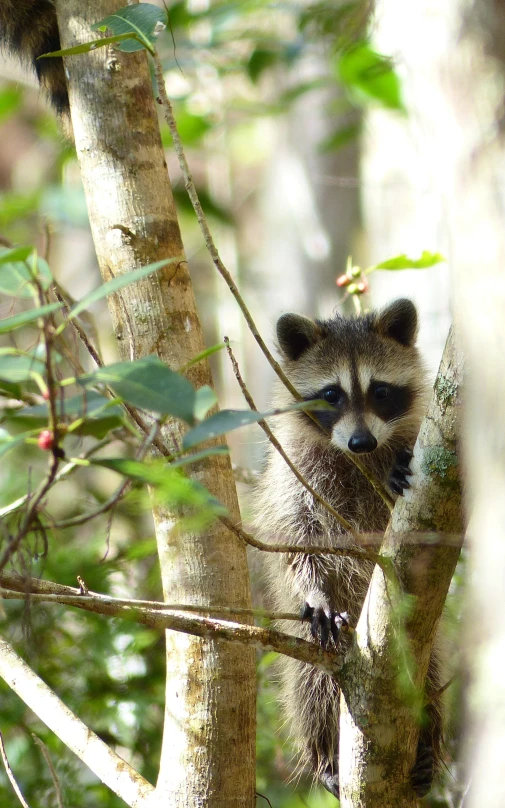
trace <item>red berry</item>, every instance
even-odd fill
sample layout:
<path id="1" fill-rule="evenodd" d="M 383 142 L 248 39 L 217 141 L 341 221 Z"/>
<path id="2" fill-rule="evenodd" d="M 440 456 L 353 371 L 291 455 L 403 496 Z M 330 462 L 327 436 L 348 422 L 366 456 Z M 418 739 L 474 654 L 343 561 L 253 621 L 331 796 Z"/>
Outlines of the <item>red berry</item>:
<path id="1" fill-rule="evenodd" d="M 50 430 L 44 430 L 39 434 L 37 443 L 40 449 L 45 451 L 49 451 L 53 448 L 54 438 L 53 432 Z"/>
<path id="2" fill-rule="evenodd" d="M 350 282 L 351 279 L 345 274 L 339 276 L 336 281 L 336 285 L 339 287 L 343 287 L 347 286 Z"/>

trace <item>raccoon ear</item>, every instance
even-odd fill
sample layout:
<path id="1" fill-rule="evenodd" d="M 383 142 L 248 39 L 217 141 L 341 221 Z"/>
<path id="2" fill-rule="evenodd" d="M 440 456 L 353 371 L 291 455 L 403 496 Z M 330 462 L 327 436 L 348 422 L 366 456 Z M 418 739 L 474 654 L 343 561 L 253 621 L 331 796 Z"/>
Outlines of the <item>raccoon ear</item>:
<path id="1" fill-rule="evenodd" d="M 280 348 L 286 357 L 292 360 L 297 360 L 303 353 L 320 339 L 322 335 L 321 330 L 318 324 L 305 316 L 292 313 L 288 313 L 281 316 L 277 323 L 277 336 Z"/>
<path id="2" fill-rule="evenodd" d="M 410 347 L 414 345 L 416 339 L 418 328 L 418 320 L 417 311 L 413 303 L 407 299 L 398 299 L 386 307 L 377 314 L 377 318 L 374 325 L 376 330 L 383 335 L 393 339 L 405 347 Z"/>

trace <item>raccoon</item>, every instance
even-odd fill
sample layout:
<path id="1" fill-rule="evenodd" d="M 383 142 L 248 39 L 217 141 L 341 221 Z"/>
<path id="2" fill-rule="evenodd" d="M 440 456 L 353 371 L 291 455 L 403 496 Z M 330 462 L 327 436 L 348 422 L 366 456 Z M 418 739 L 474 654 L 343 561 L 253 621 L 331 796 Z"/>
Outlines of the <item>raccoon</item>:
<path id="1" fill-rule="evenodd" d="M 415 344 L 418 325 L 417 311 L 410 300 L 399 299 L 380 311 L 348 319 L 338 315 L 326 321 L 312 320 L 297 314 L 284 314 L 277 323 L 277 335 L 285 372 L 305 400 L 323 399 L 333 407 L 315 412 L 317 424 L 305 413 L 295 411 L 276 419 L 275 432 L 287 454 L 308 481 L 359 533 L 383 532 L 389 520 L 388 507 L 347 455 L 357 455 L 363 464 L 397 496 L 409 487 L 411 453 L 427 403 L 428 386 L 425 369 Z M 267 590 L 276 609 L 285 612 L 301 612 L 307 623 L 291 623 L 289 631 L 305 639 L 317 639 L 323 647 L 336 642 L 341 615 L 348 612 L 350 625 L 356 625 L 373 570 L 373 564 L 348 557 L 266 554 Z M 332 678 L 304 664 L 282 656 L 279 664 L 283 706 L 300 754 L 300 768 L 307 768 L 338 798 L 338 766 L 339 689 Z M 316 501 L 290 471 L 279 454 L 270 445 L 265 470 L 258 485 L 254 520 L 259 535 L 265 542 L 329 545 L 342 541 L 343 530 L 336 520 Z M 420 797 L 429 791 L 440 756 L 441 726 L 440 705 L 436 699 L 426 709 L 426 721 L 421 731 L 416 763 L 411 775 L 412 787 Z M 427 692 L 435 693 L 440 687 L 440 666 L 434 653 L 428 675 Z M 274 394 L 275 407 L 283 407 L 293 402 L 291 394 L 279 381 Z"/>
<path id="2" fill-rule="evenodd" d="M 0 43 L 13 53 L 19 55 L 23 60 L 32 63 L 40 83 L 46 90 L 53 106 L 60 116 L 67 116 L 69 111 L 69 102 L 63 62 L 61 58 L 38 59 L 39 55 L 61 49 L 55 6 L 51 0 L 0 0 Z"/>

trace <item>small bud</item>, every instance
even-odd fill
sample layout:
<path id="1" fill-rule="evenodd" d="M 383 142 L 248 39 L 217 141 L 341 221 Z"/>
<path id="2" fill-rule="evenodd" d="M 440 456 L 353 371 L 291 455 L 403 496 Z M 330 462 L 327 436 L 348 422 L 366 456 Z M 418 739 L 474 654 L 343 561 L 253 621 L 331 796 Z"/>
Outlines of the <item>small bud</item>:
<path id="1" fill-rule="evenodd" d="M 361 274 L 361 268 L 357 266 L 353 266 L 351 270 L 351 274 L 350 272 L 352 278 L 358 278 Z"/>
<path id="2" fill-rule="evenodd" d="M 350 282 L 351 279 L 345 274 L 339 276 L 336 281 L 336 284 L 339 288 L 347 286 Z"/>
<path id="3" fill-rule="evenodd" d="M 49 400 L 50 396 L 48 389 L 44 390 L 42 394 L 42 398 L 47 401 Z"/>
<path id="4" fill-rule="evenodd" d="M 369 290 L 369 286 L 367 281 L 362 281 L 357 284 L 357 288 L 360 293 L 364 293 L 368 291 Z"/>
<path id="5" fill-rule="evenodd" d="M 359 293 L 358 286 L 358 284 L 354 283 L 349 284 L 349 285 L 347 290 L 349 294 L 355 294 Z"/>
<path id="6" fill-rule="evenodd" d="M 37 443 L 40 449 L 44 451 L 49 451 L 53 448 L 54 438 L 53 432 L 50 430 L 44 430 L 39 434 Z"/>

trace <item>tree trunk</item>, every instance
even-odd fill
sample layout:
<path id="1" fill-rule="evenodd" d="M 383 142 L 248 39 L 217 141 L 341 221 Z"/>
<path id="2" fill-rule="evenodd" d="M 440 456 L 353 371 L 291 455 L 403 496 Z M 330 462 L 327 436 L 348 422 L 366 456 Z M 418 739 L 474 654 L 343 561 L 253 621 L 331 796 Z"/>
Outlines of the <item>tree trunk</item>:
<path id="1" fill-rule="evenodd" d="M 90 53 L 66 58 L 73 129 L 96 251 L 104 281 L 162 258 L 180 258 L 179 264 L 160 271 L 108 298 L 114 330 L 122 359 L 135 359 L 155 353 L 172 368 L 177 370 L 204 348 L 203 340 L 159 134 L 146 53 L 125 54 L 107 47 Z M 167 695 L 162 753 L 157 788 L 162 806 L 251 807 L 254 803 L 254 709 L 255 701 L 254 652 L 250 649 L 167 632 Z M 245 548 L 220 522 L 200 536 L 175 532 L 173 515 L 157 507 L 154 516 L 165 598 L 171 602 L 246 607 L 251 606 Z M 116 0 L 101 0 L 88 6 L 79 0 L 57 0 L 57 11 L 63 48 L 96 38 L 89 25 L 118 9 Z M 240 518 L 229 458 L 217 457 L 199 464 L 197 477 L 229 509 L 233 521 Z M 195 386 L 212 383 L 208 363 L 200 362 L 186 374 Z M 182 437 L 179 424 L 172 424 L 165 436 L 171 445 Z"/>
<path id="2" fill-rule="evenodd" d="M 451 333 L 448 340 L 437 379 L 431 404 L 418 437 L 411 466 L 416 486 L 397 501 L 381 552 L 392 563 L 404 594 L 412 596 L 407 621 L 402 623 L 402 610 L 405 606 L 397 586 L 376 566 L 356 632 L 356 640 L 346 661 L 341 682 L 340 759 L 339 770 L 342 808 L 371 808 L 379 805 L 383 808 L 413 808 L 417 803 L 409 778 L 415 757 L 419 728 L 415 712 L 393 671 L 404 674 L 410 659 L 411 694 L 422 693 L 436 630 L 459 554 L 462 526 L 456 443 L 462 365 Z M 430 544 L 426 534 L 435 535 L 437 542 Z M 416 541 L 416 533 L 424 534 Z"/>

